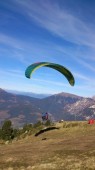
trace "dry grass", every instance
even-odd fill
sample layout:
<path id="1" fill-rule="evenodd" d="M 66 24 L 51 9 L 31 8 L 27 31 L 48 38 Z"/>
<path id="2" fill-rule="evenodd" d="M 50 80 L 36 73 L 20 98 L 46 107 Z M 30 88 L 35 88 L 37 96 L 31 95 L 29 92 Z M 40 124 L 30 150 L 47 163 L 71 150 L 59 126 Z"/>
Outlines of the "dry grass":
<path id="1" fill-rule="evenodd" d="M 87 122 L 66 122 L 62 123 L 58 123 L 55 125 L 61 128 L 59 129 L 58 129 L 46 132 L 36 137 L 34 135 L 30 136 L 28 136 L 24 139 L 18 140 L 6 145 L 4 144 L 0 144 L 0 170 L 53 170 L 51 169 L 58 170 L 95 170 L 95 125 L 88 125 Z M 42 138 L 46 138 L 46 140 L 42 140 Z"/>

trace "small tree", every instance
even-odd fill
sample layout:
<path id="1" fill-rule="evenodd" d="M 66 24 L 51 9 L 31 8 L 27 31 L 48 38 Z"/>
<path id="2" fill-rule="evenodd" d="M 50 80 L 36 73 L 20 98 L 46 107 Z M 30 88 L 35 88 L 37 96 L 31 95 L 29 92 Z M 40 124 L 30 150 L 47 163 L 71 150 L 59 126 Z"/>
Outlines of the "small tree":
<path id="1" fill-rule="evenodd" d="M 19 136 L 19 129 L 13 129 L 13 132 L 11 138 L 12 136 L 12 139 L 18 136 Z"/>
<path id="2" fill-rule="evenodd" d="M 2 126 L 2 139 L 7 140 L 13 139 L 14 138 L 13 133 L 12 122 L 9 120 L 5 120 L 3 125 Z"/>
<path id="3" fill-rule="evenodd" d="M 23 126 L 23 130 L 24 132 L 27 131 L 31 130 L 33 127 L 33 125 L 31 124 L 26 124 Z"/>
<path id="4" fill-rule="evenodd" d="M 0 139 L 2 139 L 2 129 L 0 129 Z"/>

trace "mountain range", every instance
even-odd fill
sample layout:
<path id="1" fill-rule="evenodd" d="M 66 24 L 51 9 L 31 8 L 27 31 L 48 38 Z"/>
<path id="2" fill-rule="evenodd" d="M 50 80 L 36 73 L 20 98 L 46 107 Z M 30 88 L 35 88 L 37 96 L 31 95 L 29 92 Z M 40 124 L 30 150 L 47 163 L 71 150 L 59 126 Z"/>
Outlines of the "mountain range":
<path id="1" fill-rule="evenodd" d="M 95 98 L 87 98 L 79 96 L 73 94 L 65 93 L 64 92 L 46 97 L 41 99 L 27 96 L 21 95 L 13 94 L 2 89 L 0 89 L 0 121 L 1 125 L 2 123 L 5 119 L 9 119 L 12 121 L 13 125 L 13 126 L 20 127 L 24 124 L 27 123 L 34 123 L 41 119 L 41 114 L 44 112 L 48 112 L 49 114 L 49 119 L 53 121 L 58 121 L 62 119 L 65 120 L 86 120 L 91 118 L 95 118 Z"/>
<path id="2" fill-rule="evenodd" d="M 8 92 L 14 94 L 27 96 L 31 97 L 40 98 L 40 99 L 50 96 L 52 94 L 40 94 L 29 92 L 20 91 L 12 90 L 7 90 L 6 88 L 6 92 Z"/>

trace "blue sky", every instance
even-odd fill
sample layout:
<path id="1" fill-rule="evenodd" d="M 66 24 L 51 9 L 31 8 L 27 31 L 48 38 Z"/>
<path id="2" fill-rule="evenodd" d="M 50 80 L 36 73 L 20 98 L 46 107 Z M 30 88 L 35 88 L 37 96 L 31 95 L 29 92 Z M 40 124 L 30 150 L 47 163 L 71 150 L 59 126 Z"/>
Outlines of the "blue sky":
<path id="1" fill-rule="evenodd" d="M 71 93 L 82 96 L 91 97 L 95 94 L 95 0 L 36 0 L 5 0 L 0 2 L 0 80 L 0 87 L 4 89 L 8 89 L 15 90 L 38 93 L 46 93 L 53 94 L 63 92 Z M 58 72 L 52 69 L 44 67 L 37 70 L 32 75 L 31 79 L 27 79 L 25 76 L 25 71 L 28 65 L 40 61 L 44 61 L 56 63 L 61 64 L 66 67 L 71 71 L 75 78 L 75 87 L 70 86 L 67 80 Z"/>

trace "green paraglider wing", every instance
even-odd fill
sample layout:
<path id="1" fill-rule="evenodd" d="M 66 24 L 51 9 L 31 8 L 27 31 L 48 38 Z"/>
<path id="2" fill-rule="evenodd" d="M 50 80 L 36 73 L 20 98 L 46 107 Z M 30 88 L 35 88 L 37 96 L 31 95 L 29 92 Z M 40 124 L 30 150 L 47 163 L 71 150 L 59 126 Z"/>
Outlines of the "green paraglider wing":
<path id="1" fill-rule="evenodd" d="M 25 76 L 28 78 L 30 78 L 33 72 L 37 69 L 44 66 L 47 67 L 53 68 L 54 69 L 58 71 L 64 75 L 67 79 L 69 81 L 70 85 L 74 86 L 75 81 L 73 75 L 72 74 L 68 69 L 61 65 L 53 63 L 45 62 L 37 62 L 39 63 L 35 63 L 27 67 L 26 71 L 25 72 Z"/>

